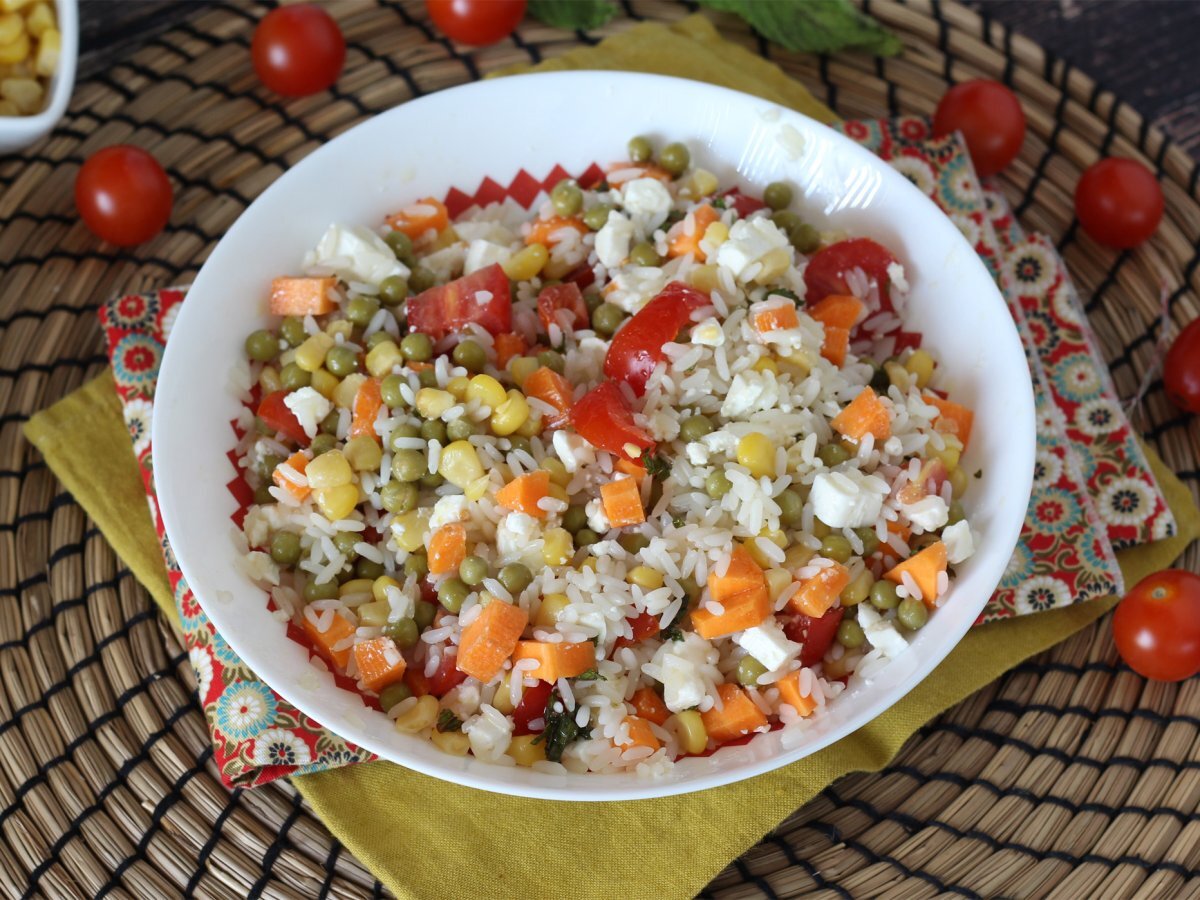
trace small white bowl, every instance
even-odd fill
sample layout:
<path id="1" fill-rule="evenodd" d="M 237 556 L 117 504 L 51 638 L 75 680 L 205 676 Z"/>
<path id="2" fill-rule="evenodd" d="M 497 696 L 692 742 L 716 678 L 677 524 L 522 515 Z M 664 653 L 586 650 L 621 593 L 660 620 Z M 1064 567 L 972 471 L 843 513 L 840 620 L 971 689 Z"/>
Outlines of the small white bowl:
<path id="1" fill-rule="evenodd" d="M 77 0 L 56 0 L 56 12 L 62 43 L 58 65 L 49 85 L 47 93 L 48 101 L 41 112 L 28 116 L 0 116 L 0 154 L 17 152 L 48 134 L 62 117 L 68 105 L 74 85 L 79 43 L 79 28 Z"/>
<path id="2" fill-rule="evenodd" d="M 867 151 L 822 124 L 745 94 L 685 80 L 629 73 L 572 72 L 521 76 L 471 84 L 415 100 L 365 122 L 312 153 L 266 190 L 235 223 L 206 261 L 171 332 L 156 393 L 153 439 L 159 504 L 179 566 L 206 612 L 234 650 L 273 688 L 319 723 L 387 760 L 452 782 L 509 794 L 568 800 L 622 800 L 685 793 L 737 781 L 801 759 L 860 728 L 901 699 L 945 657 L 975 621 L 1004 573 L 1024 520 L 1034 464 L 1035 421 L 1029 370 L 1011 315 L 983 264 L 955 226 L 905 178 Z M 229 424 L 242 408 L 228 374 L 243 357 L 244 335 L 269 323 L 265 303 L 272 277 L 295 271 L 331 221 L 374 224 L 406 202 L 457 187 L 472 194 L 485 176 L 506 185 L 523 168 L 541 180 L 558 164 L 572 172 L 624 158 L 626 140 L 636 134 L 688 142 L 694 160 L 728 183 L 759 187 L 781 178 L 796 184 L 808 218 L 885 242 L 904 262 L 912 289 L 907 327 L 922 332 L 956 398 L 975 409 L 975 426 L 964 466 L 984 473 L 965 500 L 978 540 L 978 553 L 960 567 L 946 603 L 878 677 L 839 696 L 808 728 L 800 744 L 786 747 L 778 730 L 706 757 L 681 760 L 669 780 L 652 782 L 629 775 L 558 775 L 444 755 L 427 742 L 395 732 L 389 719 L 310 664 L 307 649 L 286 637 L 284 625 L 269 614 L 264 593 L 241 573 L 231 516 L 237 504 L 224 486 L 234 475 L 226 454 L 235 439 Z M 534 109 L 540 125 L 514 119 Z"/>

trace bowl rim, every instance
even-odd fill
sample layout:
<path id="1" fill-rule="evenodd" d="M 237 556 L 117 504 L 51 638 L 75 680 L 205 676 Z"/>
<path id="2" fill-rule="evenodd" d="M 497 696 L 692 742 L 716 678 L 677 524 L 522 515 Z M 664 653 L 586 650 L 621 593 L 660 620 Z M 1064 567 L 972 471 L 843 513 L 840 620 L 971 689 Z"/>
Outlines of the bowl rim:
<path id="1" fill-rule="evenodd" d="M 0 116 L 0 140 L 10 139 L 16 142 L 10 150 L 1 152 L 15 152 L 40 138 L 50 131 L 64 115 L 73 91 L 77 65 L 80 32 L 78 14 L 78 0 L 56 0 L 56 9 L 62 44 L 58 66 L 52 78 L 49 101 L 41 111 L 31 116 Z"/>
<path id="2" fill-rule="evenodd" d="M 783 748 L 763 758 L 694 777 L 659 781 L 635 780 L 628 776 L 596 774 L 575 777 L 594 780 L 594 785 L 549 786 L 557 776 L 513 782 L 459 768 L 408 758 L 403 751 L 382 746 L 348 721 L 340 721 L 337 733 L 354 744 L 410 769 L 451 783 L 510 795 L 544 799 L 582 801 L 640 799 L 690 793 L 742 781 L 798 761 L 861 729 L 893 706 L 921 682 L 957 646 L 992 594 L 990 589 L 974 602 L 974 615 L 945 634 L 945 642 L 936 652 L 921 654 L 900 679 L 846 720 L 843 725 L 812 736 L 795 748 Z M 477 93 L 485 97 L 514 83 L 549 87 L 555 82 L 574 92 L 625 83 L 671 91 L 707 92 L 713 99 L 778 109 L 780 104 L 724 87 L 668 76 L 577 69 L 569 72 L 535 73 L 461 85 L 421 97 L 367 119 L 312 152 L 268 186 L 213 249 L 193 284 L 192 292 L 203 291 L 221 263 L 221 245 L 234 236 L 250 209 L 288 190 L 289 176 L 336 154 L 348 136 L 383 128 L 387 118 Z M 990 293 L 985 302 L 999 304 L 1009 317 L 1004 298 L 976 252 L 933 202 L 877 156 L 836 131 L 794 110 L 781 110 L 781 115 L 797 117 L 848 157 L 876 173 L 888 186 L 942 221 L 938 228 L 968 251 L 965 266 L 978 272 L 981 289 Z M 1011 434 L 1025 447 L 1011 450 L 1021 469 L 1005 473 L 1008 494 L 1029 498 L 1033 482 L 1035 439 L 1032 384 L 1015 324 L 1005 336 L 991 336 L 991 340 L 1007 341 L 1022 363 L 1027 390 L 1014 391 L 1020 419 L 1014 422 Z M 173 448 L 186 458 L 185 446 L 177 446 L 168 425 L 174 417 L 156 411 L 152 425 L 152 444 L 156 449 L 156 473 L 162 475 L 158 504 L 168 535 L 187 534 L 185 510 L 177 508 L 170 478 Z M 255 651 L 249 636 L 223 628 L 223 638 L 272 690 L 319 722 L 324 716 L 311 711 L 310 695 L 281 677 L 273 659 Z M 988 544 L 999 542 L 1009 550 L 1016 545 L 1025 516 L 1025 500 L 997 510 L 987 535 Z M 205 563 L 187 541 L 172 545 L 178 565 L 191 586 Z M 179 343 L 167 344 L 160 371 L 159 390 L 185 377 L 174 372 L 183 351 L 171 352 Z M 223 617 L 221 605 L 194 593 L 216 627 Z M 195 304 L 182 306 L 174 330 L 185 329 Z M 995 574 L 998 583 L 1002 566 Z"/>

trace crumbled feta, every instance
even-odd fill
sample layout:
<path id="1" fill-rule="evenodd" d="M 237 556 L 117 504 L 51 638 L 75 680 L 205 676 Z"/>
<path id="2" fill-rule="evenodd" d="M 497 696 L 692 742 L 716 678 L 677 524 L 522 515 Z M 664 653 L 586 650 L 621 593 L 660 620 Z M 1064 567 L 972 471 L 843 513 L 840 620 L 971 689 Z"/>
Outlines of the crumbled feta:
<path id="1" fill-rule="evenodd" d="M 754 263 L 759 262 L 772 250 L 790 248 L 789 238 L 770 219 L 763 217 L 740 220 L 731 227 L 729 240 L 721 245 L 717 252 L 717 263 L 721 266 L 728 268 L 736 278 L 740 279 Z"/>
<path id="2" fill-rule="evenodd" d="M 890 658 L 895 656 L 907 649 L 908 643 L 891 622 L 882 618 L 877 610 L 868 603 L 859 603 L 858 608 L 858 621 L 867 639 L 874 648 L 880 651 L 883 656 Z"/>
<path id="3" fill-rule="evenodd" d="M 737 436 L 725 430 L 718 430 L 705 435 L 700 441 L 710 457 L 714 455 L 724 454 L 729 455 L 735 453 L 738 440 Z"/>
<path id="4" fill-rule="evenodd" d="M 906 274 L 903 265 L 898 262 L 894 261 L 887 266 L 886 273 L 890 287 L 899 294 L 903 295 L 909 293 L 909 285 L 906 278 Z"/>
<path id="5" fill-rule="evenodd" d="M 596 233 L 595 251 L 600 262 L 607 268 L 614 268 L 622 264 L 628 256 L 634 232 L 633 224 L 629 219 L 615 211 L 611 211 L 607 223 Z"/>
<path id="6" fill-rule="evenodd" d="M 430 271 L 438 282 L 451 281 L 462 273 L 465 260 L 466 252 L 461 244 L 456 243 L 424 256 L 421 260 L 421 265 Z"/>
<path id="7" fill-rule="evenodd" d="M 470 241 L 467 249 L 464 261 L 464 274 L 469 274 L 497 263 L 505 263 L 512 257 L 513 252 L 509 247 L 481 239 Z"/>
<path id="8" fill-rule="evenodd" d="M 441 706 L 448 709 L 462 721 L 464 722 L 480 708 L 480 685 L 473 680 L 456 686 L 446 693 L 441 699 Z"/>
<path id="9" fill-rule="evenodd" d="M 861 527 L 874 524 L 881 512 L 883 499 L 889 494 L 889 488 L 886 482 L 877 476 L 864 474 L 857 470 L 826 472 L 817 475 L 813 482 L 810 497 L 814 514 L 832 528 Z"/>
<path id="10" fill-rule="evenodd" d="M 934 531 L 946 524 L 948 517 L 948 505 L 940 496 L 930 494 L 911 504 L 901 504 L 900 510 L 909 520 L 912 524 L 926 532 Z"/>
<path id="11" fill-rule="evenodd" d="M 538 522 L 533 517 L 521 512 L 510 512 L 500 520 L 496 530 L 496 547 L 501 560 L 506 562 L 524 561 L 536 551 L 539 569 L 541 565 L 540 548 L 542 544 L 542 533 Z"/>
<path id="12" fill-rule="evenodd" d="M 776 620 L 769 619 L 762 624 L 745 630 L 732 638 L 738 645 L 770 671 L 777 670 L 800 653 L 801 645 L 789 640 Z"/>
<path id="13" fill-rule="evenodd" d="M 429 529 L 437 529 L 444 525 L 463 521 L 468 518 L 466 497 L 462 495 L 450 495 L 439 498 L 434 505 L 429 522 Z"/>
<path id="14" fill-rule="evenodd" d="M 726 336 L 719 320 L 715 317 L 709 317 L 693 327 L 690 332 L 691 343 L 712 347 L 719 347 L 725 343 Z"/>
<path id="15" fill-rule="evenodd" d="M 560 429 L 553 433 L 552 444 L 555 453 L 563 464 L 568 473 L 573 473 L 583 466 L 589 466 L 594 464 L 596 460 L 594 448 L 582 437 L 568 430 Z"/>
<path id="16" fill-rule="evenodd" d="M 706 641 L 692 633 L 687 633 L 683 641 L 666 640 L 655 654 L 653 660 L 661 672 L 664 691 L 664 702 L 670 711 L 678 712 L 698 706 L 706 695 L 706 685 L 700 669 L 706 663 L 716 663 L 717 651 Z"/>
<path id="17" fill-rule="evenodd" d="M 496 762 L 503 758 L 511 742 L 513 721 L 489 704 L 483 704 L 478 715 L 466 721 L 461 731 L 468 737 L 474 756 L 487 762 Z M 499 690 L 508 690 L 507 685 L 502 684 Z"/>
<path id="18" fill-rule="evenodd" d="M 973 537 L 967 520 L 963 520 L 948 526 L 942 531 L 941 538 L 946 547 L 948 564 L 954 565 L 964 561 L 972 555 L 975 550 Z"/>
<path id="19" fill-rule="evenodd" d="M 778 404 L 780 396 L 779 386 L 774 373 L 768 370 L 760 372 L 752 370 L 746 370 L 737 374 L 730 386 L 721 408 L 721 415 L 728 419 L 743 417 L 753 412 L 772 409 Z"/>
<path id="20" fill-rule="evenodd" d="M 344 281 L 356 281 L 377 285 L 388 277 L 395 275 L 406 278 L 410 275 L 408 267 L 401 263 L 381 237 L 366 227 L 332 223 L 315 248 L 306 255 L 304 262 L 305 268 L 320 267 L 331 269 Z"/>
<path id="21" fill-rule="evenodd" d="M 600 535 L 603 535 L 610 530 L 611 525 L 603 509 L 602 501 L 598 498 L 594 498 L 586 503 L 585 507 L 585 511 L 587 515 L 588 528 Z"/>
<path id="22" fill-rule="evenodd" d="M 603 364 L 608 348 L 608 342 L 601 338 L 594 336 L 579 338 L 576 350 L 572 353 L 567 354 L 565 376 L 574 384 L 592 381 L 597 373 L 602 370 Z"/>
<path id="23" fill-rule="evenodd" d="M 310 439 L 316 435 L 319 424 L 333 409 L 332 403 L 313 388 L 307 386 L 286 394 L 284 404 L 293 414 Z"/>
<path id="24" fill-rule="evenodd" d="M 626 183 L 623 189 L 623 206 L 630 215 L 642 220 L 646 230 L 651 230 L 666 220 L 672 204 L 672 198 L 666 187 L 659 180 L 652 178 L 639 178 Z"/>
<path id="25" fill-rule="evenodd" d="M 685 446 L 685 453 L 690 464 L 694 466 L 703 466 L 708 464 L 709 460 L 709 452 L 706 446 L 700 441 L 690 441 Z"/>
<path id="26" fill-rule="evenodd" d="M 626 267 L 615 274 L 605 292 L 605 300 L 631 313 L 639 310 L 663 289 L 667 282 L 667 276 L 661 267 Z"/>

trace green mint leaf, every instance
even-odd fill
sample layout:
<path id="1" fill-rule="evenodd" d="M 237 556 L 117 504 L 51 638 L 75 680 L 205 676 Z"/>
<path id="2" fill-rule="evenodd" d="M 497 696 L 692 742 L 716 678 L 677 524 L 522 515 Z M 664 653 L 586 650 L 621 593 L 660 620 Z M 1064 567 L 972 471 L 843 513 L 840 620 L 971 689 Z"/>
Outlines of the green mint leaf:
<path id="1" fill-rule="evenodd" d="M 605 676 L 604 676 L 599 673 L 597 668 L 594 667 L 587 670 L 577 676 L 577 680 L 582 681 L 587 681 L 606 680 Z"/>
<path id="2" fill-rule="evenodd" d="M 450 709 L 444 709 L 440 712 L 436 727 L 438 731 L 444 733 L 461 731 L 463 723 Z"/>
<path id="3" fill-rule="evenodd" d="M 649 451 L 645 451 L 642 456 L 642 462 L 648 474 L 656 481 L 662 481 L 669 477 L 671 470 L 671 465 L 667 458 L 660 454 L 651 455 Z"/>
<path id="4" fill-rule="evenodd" d="M 767 296 L 781 296 L 790 300 L 798 305 L 800 304 L 800 300 L 797 294 L 791 290 L 779 288 L 774 288 L 769 291 Z"/>
<path id="5" fill-rule="evenodd" d="M 617 15 L 619 11 L 617 5 L 609 0 L 528 0 L 527 13 L 545 24 L 555 27 L 572 30 L 597 28 L 605 24 Z"/>
<path id="6" fill-rule="evenodd" d="M 764 37 L 790 50 L 824 54 L 845 50 L 859 50 L 879 56 L 897 55 L 903 49 L 900 40 L 871 17 L 855 8 L 848 0 L 699 0 L 701 5 L 718 11 L 734 13 L 742 18 Z"/>

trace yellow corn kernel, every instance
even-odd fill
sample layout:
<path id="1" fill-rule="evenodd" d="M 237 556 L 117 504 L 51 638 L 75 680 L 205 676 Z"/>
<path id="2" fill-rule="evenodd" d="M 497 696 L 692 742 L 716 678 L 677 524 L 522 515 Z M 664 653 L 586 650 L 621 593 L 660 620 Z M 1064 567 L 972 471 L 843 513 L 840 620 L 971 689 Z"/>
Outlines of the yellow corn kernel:
<path id="1" fill-rule="evenodd" d="M 738 462 L 750 471 L 755 478 L 766 476 L 775 477 L 775 448 L 769 438 L 758 432 L 751 432 L 740 439 L 737 445 L 736 452 Z"/>
<path id="2" fill-rule="evenodd" d="M 527 281 L 538 275 L 549 259 L 548 249 L 542 244 L 534 243 L 520 250 L 501 265 L 506 275 L 514 281 Z"/>
<path id="3" fill-rule="evenodd" d="M 809 350 L 792 350 L 778 354 L 782 362 L 793 368 L 793 378 L 799 372 L 799 378 L 807 377 L 815 364 L 818 356 Z"/>
<path id="4" fill-rule="evenodd" d="M 439 712 L 439 701 L 429 693 L 419 698 L 410 698 L 399 705 L 401 709 L 394 722 L 395 729 L 402 733 L 415 734 L 432 727 L 436 723 Z"/>
<path id="5" fill-rule="evenodd" d="M 784 358 L 777 361 L 778 375 L 790 375 L 794 383 L 798 383 L 808 376 L 812 367 L 798 365 L 789 358 Z"/>
<path id="6" fill-rule="evenodd" d="M 21 9 L 29 4 L 33 0 L 0 0 L 0 12 L 13 12 Z"/>
<path id="7" fill-rule="evenodd" d="M 548 488 L 548 495 L 553 498 L 562 502 L 569 504 L 569 497 L 565 488 L 558 484 L 551 482 Z"/>
<path id="8" fill-rule="evenodd" d="M 718 266 L 709 264 L 695 267 L 690 272 L 688 276 L 690 283 L 693 287 L 710 294 L 718 285 Z"/>
<path id="9" fill-rule="evenodd" d="M 729 240 L 729 228 L 723 222 L 715 221 L 708 225 L 704 233 L 703 238 L 704 242 L 713 246 L 718 246 Z"/>
<path id="10" fill-rule="evenodd" d="M 376 578 L 372 584 L 372 594 L 376 602 L 388 602 L 387 591 L 387 587 L 396 587 L 398 590 L 401 586 L 397 580 L 389 576 L 384 575 Z"/>
<path id="11" fill-rule="evenodd" d="M 466 399 L 495 410 L 505 401 L 507 395 L 503 386 L 493 376 L 481 374 L 470 378 L 466 392 Z"/>
<path id="12" fill-rule="evenodd" d="M 351 483 L 353 476 L 351 467 L 342 451 L 337 449 L 333 449 L 316 457 L 308 463 L 305 472 L 310 487 L 315 490 L 340 487 Z"/>
<path id="13" fill-rule="evenodd" d="M 765 576 L 771 601 L 774 603 L 786 588 L 791 584 L 794 579 L 791 573 L 785 569 L 779 568 L 768 568 L 765 572 Z"/>
<path id="14" fill-rule="evenodd" d="M 382 627 L 387 624 L 390 614 L 390 603 L 375 601 L 373 602 L 365 603 L 357 607 L 356 612 L 361 626 L 372 627 Z"/>
<path id="15" fill-rule="evenodd" d="M 571 603 L 565 594 L 553 593 L 543 597 L 537 613 L 534 618 L 534 625 L 549 628 L 554 626 L 562 612 Z"/>
<path id="16" fill-rule="evenodd" d="M 489 490 L 491 486 L 490 478 L 485 474 L 470 483 L 464 490 L 464 495 L 468 501 L 474 502 L 482 498 Z"/>
<path id="17" fill-rule="evenodd" d="M 40 38 L 49 29 L 56 28 L 57 24 L 54 11 L 49 3 L 39 2 L 25 15 L 25 27 L 34 38 Z"/>
<path id="18" fill-rule="evenodd" d="M 278 370 L 271 366 L 265 366 L 260 373 L 258 382 L 264 393 L 272 393 L 281 389 L 282 386 Z"/>
<path id="19" fill-rule="evenodd" d="M 446 248 L 454 244 L 459 240 L 459 236 L 452 226 L 448 226 L 436 235 L 436 237 L 429 247 L 427 252 L 435 252 Z"/>
<path id="20" fill-rule="evenodd" d="M 785 553 L 784 568 L 789 571 L 794 571 L 808 564 L 815 554 L 815 551 L 800 544 L 796 544 L 786 549 Z"/>
<path id="21" fill-rule="evenodd" d="M 539 435 L 542 429 L 542 420 L 540 416 L 532 413 L 521 426 L 514 432 L 518 435 L 526 437 L 533 437 Z"/>
<path id="22" fill-rule="evenodd" d="M 332 399 L 335 391 L 340 383 L 339 379 L 327 370 L 321 368 L 312 372 L 310 386 L 327 399 Z"/>
<path id="23" fill-rule="evenodd" d="M 430 742 L 444 753 L 455 756 L 466 756 L 470 749 L 470 744 L 468 736 L 460 731 L 454 731 L 442 732 L 435 729 L 430 735 Z"/>
<path id="24" fill-rule="evenodd" d="M 964 495 L 969 485 L 969 478 L 966 472 L 960 467 L 950 472 L 949 478 L 952 488 L 952 494 L 953 498 L 958 499 Z"/>
<path id="25" fill-rule="evenodd" d="M 564 259 L 550 259 L 543 268 L 541 274 L 542 278 L 547 280 L 554 279 L 562 279 L 574 269 L 576 265 Z"/>
<path id="26" fill-rule="evenodd" d="M 44 93 L 42 84 L 32 78 L 5 78 L 0 83 L 0 96 L 16 105 L 22 114 L 33 114 L 39 111 L 43 107 Z"/>
<path id="27" fill-rule="evenodd" d="M 558 566 L 566 564 L 574 554 L 573 540 L 569 532 L 562 528 L 551 528 L 544 533 L 542 555 L 544 563 L 549 566 Z"/>
<path id="28" fill-rule="evenodd" d="M 349 320 L 337 320 L 326 325 L 324 330 L 330 336 L 335 338 L 340 335 L 346 342 L 351 338 L 354 326 Z"/>
<path id="29" fill-rule="evenodd" d="M 491 701 L 491 705 L 500 712 L 505 715 L 509 715 L 514 711 L 515 707 L 511 699 L 510 685 L 512 675 L 508 672 L 504 672 L 502 677 Z"/>
<path id="30" fill-rule="evenodd" d="M 24 61 L 29 57 L 31 48 L 29 35 L 23 30 L 14 41 L 0 45 L 0 64 L 14 64 Z"/>
<path id="31" fill-rule="evenodd" d="M 638 565 L 628 572 L 626 578 L 627 582 L 648 591 L 660 588 L 664 585 L 664 575 L 660 571 L 644 565 Z"/>
<path id="32" fill-rule="evenodd" d="M 754 277 L 754 281 L 760 284 L 765 284 L 774 280 L 784 273 L 791 266 L 792 258 L 790 250 L 781 247 L 777 247 L 769 251 L 759 260 L 761 267 L 759 271 Z"/>
<path id="33" fill-rule="evenodd" d="M 382 451 L 378 442 L 372 437 L 365 435 L 360 435 L 349 440 L 343 450 L 344 456 L 354 470 L 358 472 L 378 471 L 382 460 Z"/>
<path id="34" fill-rule="evenodd" d="M 819 539 L 823 539 L 832 533 L 832 529 L 819 518 L 814 518 L 811 533 Z"/>
<path id="35" fill-rule="evenodd" d="M 944 448 L 940 450 L 931 450 L 930 456 L 941 460 L 949 473 L 954 471 L 959 465 L 963 448 L 961 440 L 954 435 L 943 434 Z"/>
<path id="36" fill-rule="evenodd" d="M 348 517 L 356 507 L 360 499 L 360 494 L 358 486 L 354 484 L 346 484 L 336 487 L 315 490 L 314 494 L 319 511 L 330 521 L 336 521 Z"/>
<path id="37" fill-rule="evenodd" d="M 515 384 L 519 387 L 523 386 L 525 380 L 539 368 L 540 364 L 536 358 L 525 356 L 519 356 L 513 358 L 509 363 L 508 368 L 509 372 L 512 377 Z"/>
<path id="38" fill-rule="evenodd" d="M 686 710 L 675 714 L 675 731 L 682 751 L 691 755 L 701 753 L 706 749 L 708 741 L 708 735 L 699 711 L 694 710 Z"/>
<path id="39" fill-rule="evenodd" d="M 438 419 L 442 414 L 455 405 L 455 397 L 447 391 L 434 388 L 420 388 L 415 397 L 415 408 L 426 419 Z"/>
<path id="40" fill-rule="evenodd" d="M 763 552 L 754 539 L 749 539 L 742 541 L 743 547 L 759 567 L 765 569 L 774 564 L 773 560 Z"/>
<path id="41" fill-rule="evenodd" d="M 450 483 L 463 490 L 485 474 L 475 447 L 466 440 L 458 440 L 447 445 L 441 452 L 438 472 Z"/>
<path id="42" fill-rule="evenodd" d="M 0 116 L 17 116 L 21 114 L 17 106 L 9 100 L 0 99 Z"/>
<path id="43" fill-rule="evenodd" d="M 907 371 L 914 376 L 918 388 L 925 388 L 931 379 L 935 368 L 935 362 L 931 354 L 923 349 L 916 349 L 909 357 L 904 364 Z"/>
<path id="44" fill-rule="evenodd" d="M 907 392 L 913 382 L 913 377 L 909 371 L 899 363 L 895 361 L 886 361 L 883 366 L 891 384 L 896 386 L 902 391 Z"/>
<path id="45" fill-rule="evenodd" d="M 522 735 L 513 737 L 505 755 L 512 757 L 518 766 L 530 767 L 536 762 L 546 760 L 544 742 L 534 743 L 539 735 Z"/>
<path id="46" fill-rule="evenodd" d="M 338 593 L 339 599 L 343 599 L 357 595 L 361 597 L 366 596 L 370 596 L 372 585 L 371 579 L 352 579 L 339 586 Z"/>
<path id="47" fill-rule="evenodd" d="M 295 362 L 301 368 L 311 373 L 316 371 L 322 367 L 327 353 L 335 343 L 332 337 L 322 332 L 308 337 L 296 350 Z"/>
<path id="48" fill-rule="evenodd" d="M 444 389 L 451 394 L 457 401 L 466 401 L 468 388 L 470 383 L 470 379 L 464 376 L 459 376 L 450 380 Z"/>
<path id="49" fill-rule="evenodd" d="M 564 487 L 570 483 L 571 475 L 567 471 L 565 466 L 559 459 L 551 457 L 545 457 L 539 467 L 548 472 L 552 483 Z"/>
<path id="50" fill-rule="evenodd" d="M 530 419 L 530 410 L 525 396 L 516 390 L 509 390 L 505 401 L 495 407 L 490 420 L 492 431 L 499 436 L 508 436 L 515 432 Z"/>
<path id="51" fill-rule="evenodd" d="M 35 59 L 35 70 L 41 77 L 50 78 L 56 70 L 61 52 L 61 34 L 57 29 L 48 28 L 43 33 L 38 43 L 38 47 Z"/>
<path id="52" fill-rule="evenodd" d="M 597 567 L 597 562 L 595 557 L 589 556 L 582 561 L 579 566 L 579 570 L 595 571 Z"/>
<path id="53" fill-rule="evenodd" d="M 25 21 L 18 13 L 7 13 L 0 16 L 0 45 L 6 45 L 15 42 L 26 29 Z"/>
<path id="54" fill-rule="evenodd" d="M 355 398 L 360 388 L 366 382 L 366 376 L 359 373 L 354 373 L 343 378 L 333 392 L 332 400 L 338 408 L 352 409 Z"/>
<path id="55" fill-rule="evenodd" d="M 717 176 L 708 170 L 701 168 L 697 168 L 692 172 L 691 181 L 695 196 L 707 196 L 715 192 L 719 186 L 719 182 Z"/>
<path id="56" fill-rule="evenodd" d="M 393 519 L 390 527 L 397 544 L 402 549 L 410 553 L 423 549 L 430 511 L 419 509 L 398 515 Z"/>
<path id="57" fill-rule="evenodd" d="M 381 379 L 392 373 L 393 368 L 403 362 L 403 357 L 397 344 L 391 340 L 383 340 L 367 353 L 366 360 L 366 368 L 370 375 Z"/>
<path id="58" fill-rule="evenodd" d="M 775 374 L 779 374 L 779 367 L 775 360 L 769 356 L 762 356 L 750 367 L 757 372 L 769 371 Z"/>

